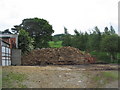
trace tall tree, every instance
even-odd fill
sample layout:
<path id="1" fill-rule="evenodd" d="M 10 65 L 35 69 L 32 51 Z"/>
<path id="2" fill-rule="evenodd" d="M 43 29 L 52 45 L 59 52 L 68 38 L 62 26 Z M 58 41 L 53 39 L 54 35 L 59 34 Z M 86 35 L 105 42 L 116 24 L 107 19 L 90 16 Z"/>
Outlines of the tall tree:
<path id="1" fill-rule="evenodd" d="M 68 32 L 67 28 L 65 26 L 64 28 L 64 32 L 65 36 L 64 34 L 62 45 L 65 46 L 71 46 L 71 36 Z"/>
<path id="2" fill-rule="evenodd" d="M 98 27 L 96 26 L 93 31 L 89 36 L 89 39 L 87 47 L 89 48 L 89 50 L 93 51 L 94 50 L 99 51 L 100 49 L 101 35 L 101 33 Z"/>
<path id="3" fill-rule="evenodd" d="M 64 29 L 64 33 L 65 35 L 69 34 L 68 31 L 68 30 L 65 26 Z"/>
<path id="4" fill-rule="evenodd" d="M 51 40 L 52 40 L 52 33 L 55 31 L 52 29 L 52 25 L 49 24 L 48 21 L 44 20 L 45 19 L 34 18 L 30 18 L 28 19 L 24 19 L 20 25 L 16 25 L 14 29 L 12 30 L 15 31 L 16 31 L 16 34 L 19 30 L 23 29 L 26 30 L 29 34 L 29 36 L 35 39 L 35 43 L 34 44 L 35 48 L 39 48 L 48 47 L 48 41 Z"/>
<path id="5" fill-rule="evenodd" d="M 73 39 L 72 40 L 72 46 L 78 48 L 79 48 L 79 49 L 84 51 L 86 49 L 86 45 L 87 39 L 84 33 L 80 32 L 82 31 L 78 32 L 77 30 L 74 30 L 75 34 Z"/>
<path id="6" fill-rule="evenodd" d="M 115 34 L 115 31 L 112 25 L 110 27 L 110 32 L 111 34 Z"/>
<path id="7" fill-rule="evenodd" d="M 74 32 L 76 36 L 80 36 L 80 34 L 75 28 Z"/>
<path id="8" fill-rule="evenodd" d="M 103 52 L 104 51 L 108 52 L 111 56 L 111 62 L 112 62 L 117 58 L 115 57 L 117 50 L 118 52 L 118 36 L 115 34 L 111 35 L 107 35 L 103 38 L 101 44 Z"/>
<path id="9" fill-rule="evenodd" d="M 105 35 L 110 35 L 110 31 L 109 31 L 108 27 L 105 27 L 104 32 Z"/>

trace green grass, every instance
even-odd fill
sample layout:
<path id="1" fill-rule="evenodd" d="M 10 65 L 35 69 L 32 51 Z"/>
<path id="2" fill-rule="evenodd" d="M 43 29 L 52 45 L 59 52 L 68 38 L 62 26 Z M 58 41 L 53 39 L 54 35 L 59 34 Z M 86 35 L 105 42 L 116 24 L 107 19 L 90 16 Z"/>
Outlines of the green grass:
<path id="1" fill-rule="evenodd" d="M 26 75 L 18 73 L 8 72 L 3 72 L 3 79 L 2 77 L 3 83 L 2 82 L 3 86 L 3 87 L 8 88 L 26 88 L 26 86 L 21 83 L 27 78 Z"/>
<path id="2" fill-rule="evenodd" d="M 110 83 L 112 81 L 118 80 L 118 71 L 104 71 L 100 73 L 92 78 L 93 82 L 96 82 L 94 83 L 98 86 L 96 87 L 100 87 L 107 84 L 108 83 Z"/>
<path id="3" fill-rule="evenodd" d="M 57 42 L 53 41 L 50 41 L 49 44 L 50 47 L 54 48 L 58 48 L 62 47 L 62 41 L 55 41 Z"/>
<path id="4" fill-rule="evenodd" d="M 118 72 L 102 72 L 103 77 L 110 79 L 118 79 Z"/>
<path id="5" fill-rule="evenodd" d="M 96 76 L 96 77 L 93 78 L 93 80 L 98 81 L 102 78 Z"/>
<path id="6" fill-rule="evenodd" d="M 115 72 L 110 71 L 112 72 L 108 71 L 107 72 L 105 71 L 103 72 L 101 72 L 99 76 L 94 77 L 94 80 L 97 81 L 103 79 L 108 79 L 117 80 L 118 78 L 118 72 L 113 71 Z"/>

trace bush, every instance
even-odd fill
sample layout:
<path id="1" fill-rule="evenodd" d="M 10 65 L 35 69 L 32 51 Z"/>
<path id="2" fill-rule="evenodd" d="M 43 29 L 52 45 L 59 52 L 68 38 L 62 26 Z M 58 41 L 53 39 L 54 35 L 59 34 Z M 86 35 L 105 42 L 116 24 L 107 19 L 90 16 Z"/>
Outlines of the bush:
<path id="1" fill-rule="evenodd" d="M 91 52 L 91 56 L 92 54 L 97 60 L 99 62 L 111 63 L 110 57 L 109 54 L 108 56 L 106 52 L 99 52 L 93 51 L 95 52 Z"/>

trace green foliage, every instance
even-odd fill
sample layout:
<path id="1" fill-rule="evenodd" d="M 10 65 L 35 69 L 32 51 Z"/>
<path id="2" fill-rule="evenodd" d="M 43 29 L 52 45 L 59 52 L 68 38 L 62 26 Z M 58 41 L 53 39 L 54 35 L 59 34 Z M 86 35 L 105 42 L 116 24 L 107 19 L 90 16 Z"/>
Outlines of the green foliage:
<path id="1" fill-rule="evenodd" d="M 29 33 L 22 29 L 19 31 L 18 42 L 18 48 L 22 50 L 22 53 L 24 53 L 28 52 L 34 48 L 33 45 L 34 40 L 29 36 Z"/>
<path id="2" fill-rule="evenodd" d="M 72 36 L 68 33 L 67 28 L 64 27 L 64 32 L 65 34 L 63 38 L 63 42 L 62 45 L 65 46 L 71 46 L 71 41 L 72 43 L 71 39 L 72 41 Z"/>
<path id="3" fill-rule="evenodd" d="M 53 41 L 50 41 L 49 44 L 50 47 L 54 48 L 58 48 L 62 47 L 62 41 L 55 41 L 57 42 Z"/>
<path id="4" fill-rule="evenodd" d="M 84 33 L 80 31 L 79 33 L 77 30 L 74 30 L 75 35 L 70 35 L 68 32 L 67 28 L 64 28 L 64 32 L 65 32 L 63 37 L 63 41 L 62 45 L 65 46 L 71 46 L 77 48 L 78 48 L 83 51 L 92 52 L 94 51 L 97 52 L 99 53 L 96 53 L 95 58 L 96 56 L 98 60 L 101 60 L 105 62 L 113 63 L 117 62 L 119 58 L 117 54 L 119 51 L 120 53 L 120 38 L 115 32 L 114 28 L 111 26 L 110 25 L 110 29 L 107 27 L 105 27 L 104 32 L 100 32 L 99 28 L 97 26 L 89 33 L 86 32 Z"/>
<path id="5" fill-rule="evenodd" d="M 75 31 L 76 35 L 72 38 L 72 46 L 78 48 L 79 48 L 79 49 L 84 51 L 86 48 L 88 38 L 87 35 L 84 34 L 80 32 L 80 33 L 76 31 L 78 30 Z"/>
<path id="6" fill-rule="evenodd" d="M 110 32 L 111 34 L 115 34 L 115 30 L 114 30 L 113 26 L 110 26 Z"/>
<path id="7" fill-rule="evenodd" d="M 97 59 L 97 62 L 112 63 L 116 63 L 116 64 L 120 63 L 119 60 L 120 62 L 120 53 L 118 53 L 116 54 L 117 58 L 113 61 L 115 62 L 111 62 L 111 55 L 107 52 L 102 52 L 104 51 L 99 52 L 95 51 L 93 51 L 89 53 Z"/>
<path id="8" fill-rule="evenodd" d="M 108 27 L 105 27 L 104 32 L 105 35 L 110 35 L 110 31 L 109 31 Z"/>
<path id="9" fill-rule="evenodd" d="M 101 52 L 93 51 L 89 53 L 97 59 L 97 62 L 101 62 L 110 63 L 111 61 L 110 62 L 110 57 L 107 52 Z"/>
<path id="10" fill-rule="evenodd" d="M 87 49 L 89 49 L 91 51 L 95 50 L 98 51 L 100 50 L 101 37 L 101 33 L 97 26 L 96 26 L 94 31 L 93 29 L 93 33 L 91 33 L 88 37 L 88 42 Z"/>
<path id="11" fill-rule="evenodd" d="M 52 26 L 48 23 L 49 22 L 43 19 L 35 18 L 31 18 L 27 19 L 24 19 L 20 25 L 16 25 L 15 27 L 16 28 L 12 30 L 17 32 L 22 29 L 26 30 L 29 34 L 30 37 L 34 38 L 35 43 L 34 41 L 34 47 L 37 48 L 49 47 L 48 42 L 49 41 L 52 39 L 52 36 L 51 36 L 54 31 L 52 28 Z"/>
<path id="12" fill-rule="evenodd" d="M 117 52 L 118 48 L 118 36 L 114 34 L 115 35 L 106 35 L 104 39 L 103 37 L 101 44 L 102 48 L 104 51 L 113 52 Z"/>
<path id="13" fill-rule="evenodd" d="M 64 27 L 64 32 L 66 35 L 69 34 L 67 29 L 68 28 Z"/>
<path id="14" fill-rule="evenodd" d="M 71 46 L 71 44 L 72 40 L 71 42 L 72 38 L 70 34 L 67 34 L 69 35 L 65 35 L 63 38 L 63 42 L 62 45 L 65 46 Z"/>
<path id="15" fill-rule="evenodd" d="M 118 35 L 114 34 L 112 35 L 107 35 L 102 39 L 101 46 L 102 50 L 107 52 L 111 54 L 111 62 L 114 62 L 112 61 L 116 59 L 116 53 L 118 50 Z"/>

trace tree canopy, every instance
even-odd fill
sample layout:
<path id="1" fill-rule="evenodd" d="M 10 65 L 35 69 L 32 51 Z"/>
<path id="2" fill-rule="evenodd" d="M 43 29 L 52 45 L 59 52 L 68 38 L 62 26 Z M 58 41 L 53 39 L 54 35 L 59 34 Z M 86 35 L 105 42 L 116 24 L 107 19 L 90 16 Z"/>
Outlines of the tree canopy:
<path id="1" fill-rule="evenodd" d="M 103 51 L 105 51 L 109 53 L 110 53 L 112 62 L 114 62 L 112 61 L 116 59 L 115 55 L 118 50 L 118 36 L 115 34 L 111 35 L 106 35 L 103 39 L 101 43 L 101 46 L 103 47 L 101 47 Z"/>
<path id="2" fill-rule="evenodd" d="M 74 33 L 76 34 L 72 35 L 68 34 L 68 32 L 66 28 L 64 29 L 65 31 L 65 36 L 64 36 L 62 45 L 66 46 L 70 46 L 75 47 L 83 51 L 92 52 L 96 52 L 100 53 L 103 52 L 107 53 L 106 55 L 106 59 L 109 55 L 109 61 L 111 58 L 111 62 L 115 62 L 113 61 L 117 60 L 118 56 L 119 55 L 115 54 L 120 52 L 120 36 L 119 36 L 116 34 L 114 29 L 113 26 L 110 26 L 110 28 L 106 27 L 105 26 L 104 32 L 101 32 L 99 28 L 97 26 L 91 31 L 90 32 L 90 33 L 85 32 L 85 33 L 80 31 L 80 33 L 78 30 L 74 30 Z M 102 55 L 99 57 L 102 57 L 103 54 L 99 54 Z"/>
<path id="3" fill-rule="evenodd" d="M 19 31 L 19 30 L 23 29 L 28 32 L 30 37 L 34 38 L 35 42 L 34 43 L 35 48 L 39 48 L 48 47 L 48 41 L 52 39 L 52 33 L 54 33 L 54 30 L 52 29 L 52 25 L 50 25 L 48 21 L 43 19 L 35 18 L 27 18 L 29 19 L 24 19 L 20 25 L 16 25 L 13 27 L 16 27 L 12 29 L 13 32 L 18 33 Z"/>
<path id="4" fill-rule="evenodd" d="M 33 44 L 34 40 L 29 36 L 29 33 L 22 29 L 19 31 L 18 42 L 18 48 L 22 50 L 22 53 L 24 53 L 28 52 L 33 49 Z"/>

